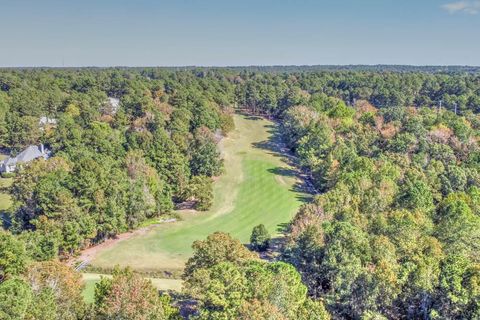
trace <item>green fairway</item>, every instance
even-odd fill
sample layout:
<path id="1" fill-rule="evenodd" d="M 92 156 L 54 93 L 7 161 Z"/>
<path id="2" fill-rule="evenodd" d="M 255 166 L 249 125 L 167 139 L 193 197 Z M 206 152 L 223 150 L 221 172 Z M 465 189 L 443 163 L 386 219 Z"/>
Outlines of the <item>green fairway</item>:
<path id="1" fill-rule="evenodd" d="M 236 115 L 235 120 L 236 130 L 223 140 L 220 145 L 225 161 L 225 173 L 214 183 L 214 205 L 210 211 L 197 213 L 181 212 L 182 221 L 161 225 L 154 228 L 145 234 L 132 237 L 98 253 L 92 263 L 94 267 L 109 268 L 115 265 L 128 266 L 140 271 L 171 270 L 181 269 L 191 253 L 191 245 L 195 240 L 202 239 L 216 231 L 225 231 L 247 244 L 253 226 L 263 223 L 272 234 L 277 234 L 282 225 L 290 221 L 300 205 L 305 195 L 295 190 L 298 180 L 293 170 L 283 160 L 278 151 L 279 145 L 274 134 L 275 128 L 272 122 L 258 118 Z"/>
<path id="2" fill-rule="evenodd" d="M 108 275 L 103 275 L 91 273 L 84 273 L 82 275 L 85 287 L 82 293 L 84 298 L 87 303 L 92 303 L 94 300 L 95 284 L 99 282 L 101 276 L 110 277 L 112 276 Z M 168 290 L 179 291 L 181 290 L 182 282 L 181 280 L 172 279 L 168 279 L 148 278 L 157 289 L 166 291 Z"/>

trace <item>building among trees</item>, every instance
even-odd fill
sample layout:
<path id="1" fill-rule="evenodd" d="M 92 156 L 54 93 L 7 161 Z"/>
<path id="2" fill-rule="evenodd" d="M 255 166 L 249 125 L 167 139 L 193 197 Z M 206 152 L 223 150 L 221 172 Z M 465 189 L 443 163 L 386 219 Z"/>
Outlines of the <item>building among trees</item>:
<path id="1" fill-rule="evenodd" d="M 0 172 L 4 172 L 9 173 L 14 172 L 19 164 L 23 163 L 27 163 L 33 160 L 41 157 L 45 159 L 48 159 L 51 153 L 48 149 L 45 148 L 43 144 L 38 145 L 40 146 L 32 145 L 28 146 L 26 149 L 14 157 L 9 157 L 4 160 L 0 163 Z"/>

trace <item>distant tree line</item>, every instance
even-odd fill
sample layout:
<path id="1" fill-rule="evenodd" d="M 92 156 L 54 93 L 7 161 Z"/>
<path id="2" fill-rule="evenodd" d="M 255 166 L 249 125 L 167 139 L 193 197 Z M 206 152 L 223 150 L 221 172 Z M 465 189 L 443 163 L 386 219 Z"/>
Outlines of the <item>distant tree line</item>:
<path id="1" fill-rule="evenodd" d="M 305 104 L 311 94 L 323 94 L 343 100 L 348 106 L 354 106 L 357 100 L 365 100 L 378 108 L 403 107 L 423 107 L 448 110 L 462 114 L 470 112 L 476 113 L 480 112 L 480 72 L 470 73 L 461 73 L 389 72 L 359 71 L 334 71 L 287 73 L 280 74 L 272 73 L 258 73 L 243 71 L 235 80 L 238 84 L 236 89 L 237 93 L 238 104 L 247 107 L 253 111 L 276 116 L 282 116 L 285 110 L 293 105 Z"/>

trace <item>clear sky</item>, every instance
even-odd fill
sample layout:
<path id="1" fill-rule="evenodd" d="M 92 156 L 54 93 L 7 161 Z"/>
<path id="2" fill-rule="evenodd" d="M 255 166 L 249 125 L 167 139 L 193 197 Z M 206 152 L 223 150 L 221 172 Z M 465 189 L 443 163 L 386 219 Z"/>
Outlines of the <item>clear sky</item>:
<path id="1" fill-rule="evenodd" d="M 151 66 L 194 65 L 214 66 L 236 65 L 349 64 L 480 65 L 480 0 L 226 0 L 12 0 L 0 0 L 0 66 L 105 66 Z"/>

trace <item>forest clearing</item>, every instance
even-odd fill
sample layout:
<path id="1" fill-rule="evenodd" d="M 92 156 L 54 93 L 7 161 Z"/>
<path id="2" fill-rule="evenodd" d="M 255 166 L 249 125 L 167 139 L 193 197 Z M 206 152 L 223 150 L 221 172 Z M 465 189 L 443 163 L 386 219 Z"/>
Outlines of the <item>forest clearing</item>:
<path id="1" fill-rule="evenodd" d="M 272 122 L 258 117 L 234 115 L 236 130 L 220 142 L 220 147 L 225 164 L 225 173 L 214 183 L 214 204 L 208 212 L 203 213 L 186 210 L 180 213 L 181 221 L 157 226 L 145 233 L 141 233 L 97 253 L 91 262 L 94 268 L 109 269 L 117 265 L 128 266 L 140 272 L 179 271 L 192 252 L 191 245 L 195 240 L 199 240 L 216 231 L 223 231 L 229 233 L 244 243 L 248 243 L 252 227 L 263 223 L 271 234 L 279 235 L 282 225 L 289 222 L 307 195 L 300 192 L 296 171 L 285 162 L 282 155 L 278 153 L 282 145 L 275 133 L 275 127 Z"/>

